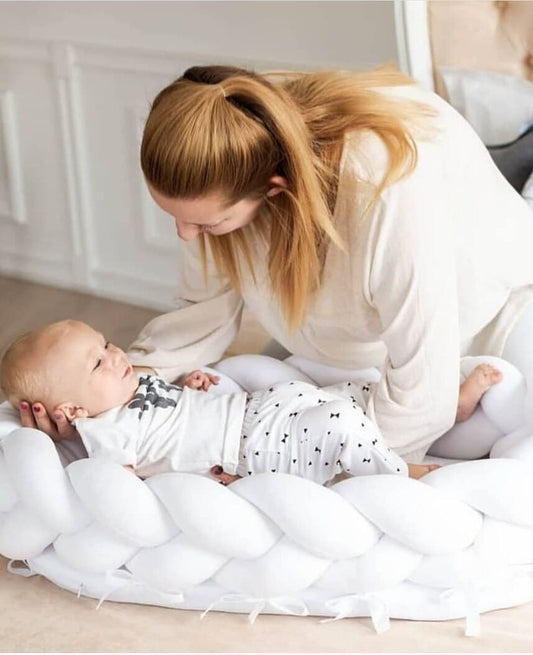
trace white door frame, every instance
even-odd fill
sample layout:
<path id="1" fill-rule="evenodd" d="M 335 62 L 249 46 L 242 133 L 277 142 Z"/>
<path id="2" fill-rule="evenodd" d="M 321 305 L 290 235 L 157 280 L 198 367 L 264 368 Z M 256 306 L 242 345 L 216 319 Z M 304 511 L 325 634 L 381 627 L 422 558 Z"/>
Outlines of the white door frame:
<path id="1" fill-rule="evenodd" d="M 396 34 L 399 64 L 402 71 L 413 77 L 429 90 L 434 90 L 433 73 L 428 20 L 428 2 L 424 0 L 394 0 Z"/>

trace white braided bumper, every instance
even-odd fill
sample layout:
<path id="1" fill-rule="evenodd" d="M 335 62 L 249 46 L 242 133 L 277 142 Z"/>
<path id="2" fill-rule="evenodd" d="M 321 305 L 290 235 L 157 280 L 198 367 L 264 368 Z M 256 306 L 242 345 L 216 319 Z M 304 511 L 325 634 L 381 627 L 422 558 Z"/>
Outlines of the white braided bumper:
<path id="1" fill-rule="evenodd" d="M 144 482 L 120 466 L 101 459 L 81 459 L 63 468 L 53 443 L 41 431 L 25 428 L 15 429 L 0 442 L 0 554 L 14 560 L 26 560 L 32 571 L 40 573 L 62 587 L 91 597 L 185 608 L 249 612 L 252 619 L 260 612 L 322 615 L 327 617 L 372 616 L 377 630 L 386 629 L 389 617 L 428 620 L 467 617 L 467 633 L 477 634 L 479 612 L 533 601 L 533 440 L 514 426 L 513 434 L 498 441 L 509 445 L 507 454 L 501 446 L 499 457 L 447 465 L 417 481 L 392 474 L 351 478 L 326 488 L 304 479 L 282 474 L 263 474 L 242 479 L 226 488 L 203 476 L 178 473 L 159 474 Z"/>

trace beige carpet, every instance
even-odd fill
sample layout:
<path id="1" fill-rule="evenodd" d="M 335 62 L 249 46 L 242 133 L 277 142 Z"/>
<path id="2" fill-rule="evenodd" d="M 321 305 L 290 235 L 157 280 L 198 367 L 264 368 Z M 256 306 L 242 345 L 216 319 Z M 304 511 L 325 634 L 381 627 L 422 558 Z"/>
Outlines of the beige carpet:
<path id="1" fill-rule="evenodd" d="M 96 612 L 96 601 L 74 595 L 57 587 L 42 577 L 21 578 L 6 572 L 6 560 L 0 557 L 0 652 L 533 652 L 533 605 L 498 611 L 482 616 L 482 638 L 465 638 L 463 621 L 425 623 L 419 622 L 393 621 L 390 631 L 376 636 L 369 619 L 350 619 L 322 625 L 316 617 L 261 616 L 250 626 L 245 615 L 212 612 L 201 622 L 199 612 L 107 602 Z M 154 311 L 77 293 L 0 277 L 0 298 L 3 308 L 9 307 L 9 319 L 6 311 L 0 317 L 0 348 L 16 334 L 44 322 L 69 317 L 87 321 L 101 329 L 113 343 L 125 347 L 145 322 L 155 315 Z M 232 352 L 258 352 L 265 344 L 265 333 L 246 316 L 241 333 L 231 348 Z"/>

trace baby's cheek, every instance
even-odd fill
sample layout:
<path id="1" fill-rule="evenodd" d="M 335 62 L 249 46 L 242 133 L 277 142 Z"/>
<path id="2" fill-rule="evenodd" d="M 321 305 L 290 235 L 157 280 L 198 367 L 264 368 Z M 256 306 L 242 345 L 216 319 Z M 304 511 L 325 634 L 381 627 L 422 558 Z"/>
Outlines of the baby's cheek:
<path id="1" fill-rule="evenodd" d="M 104 409 L 100 411 L 106 411 L 114 407 L 124 404 L 130 400 L 133 394 L 134 389 L 128 389 L 126 385 L 115 379 L 102 381 L 100 387 L 95 390 L 95 398 L 100 407 Z"/>

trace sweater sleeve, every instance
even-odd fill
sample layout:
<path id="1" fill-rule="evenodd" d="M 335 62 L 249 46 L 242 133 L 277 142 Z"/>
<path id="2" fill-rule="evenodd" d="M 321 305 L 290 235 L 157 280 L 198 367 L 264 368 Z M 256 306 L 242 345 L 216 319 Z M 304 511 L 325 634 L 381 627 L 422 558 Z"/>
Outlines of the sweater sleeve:
<path id="1" fill-rule="evenodd" d="M 390 187 L 382 196 L 374 212 L 370 218 L 366 296 L 377 313 L 381 327 L 381 337 L 387 349 L 387 357 L 380 382 L 375 386 L 367 411 L 381 429 L 388 444 L 403 456 L 419 460 L 433 441 L 453 425 L 456 413 L 460 378 L 459 369 L 460 342 L 454 236 L 445 198 L 438 182 L 438 166 L 421 166 L 419 161 L 417 169 L 411 176 Z"/>
<path id="2" fill-rule="evenodd" d="M 232 289 L 228 283 L 218 277 L 212 265 L 205 281 L 197 241 L 180 243 L 180 279 L 178 291 L 178 309 L 155 318 L 144 327 L 130 347 L 127 354 L 133 365 L 151 367 L 163 378 L 171 381 L 191 370 L 219 360 L 238 332 L 244 302 L 240 295 Z"/>

